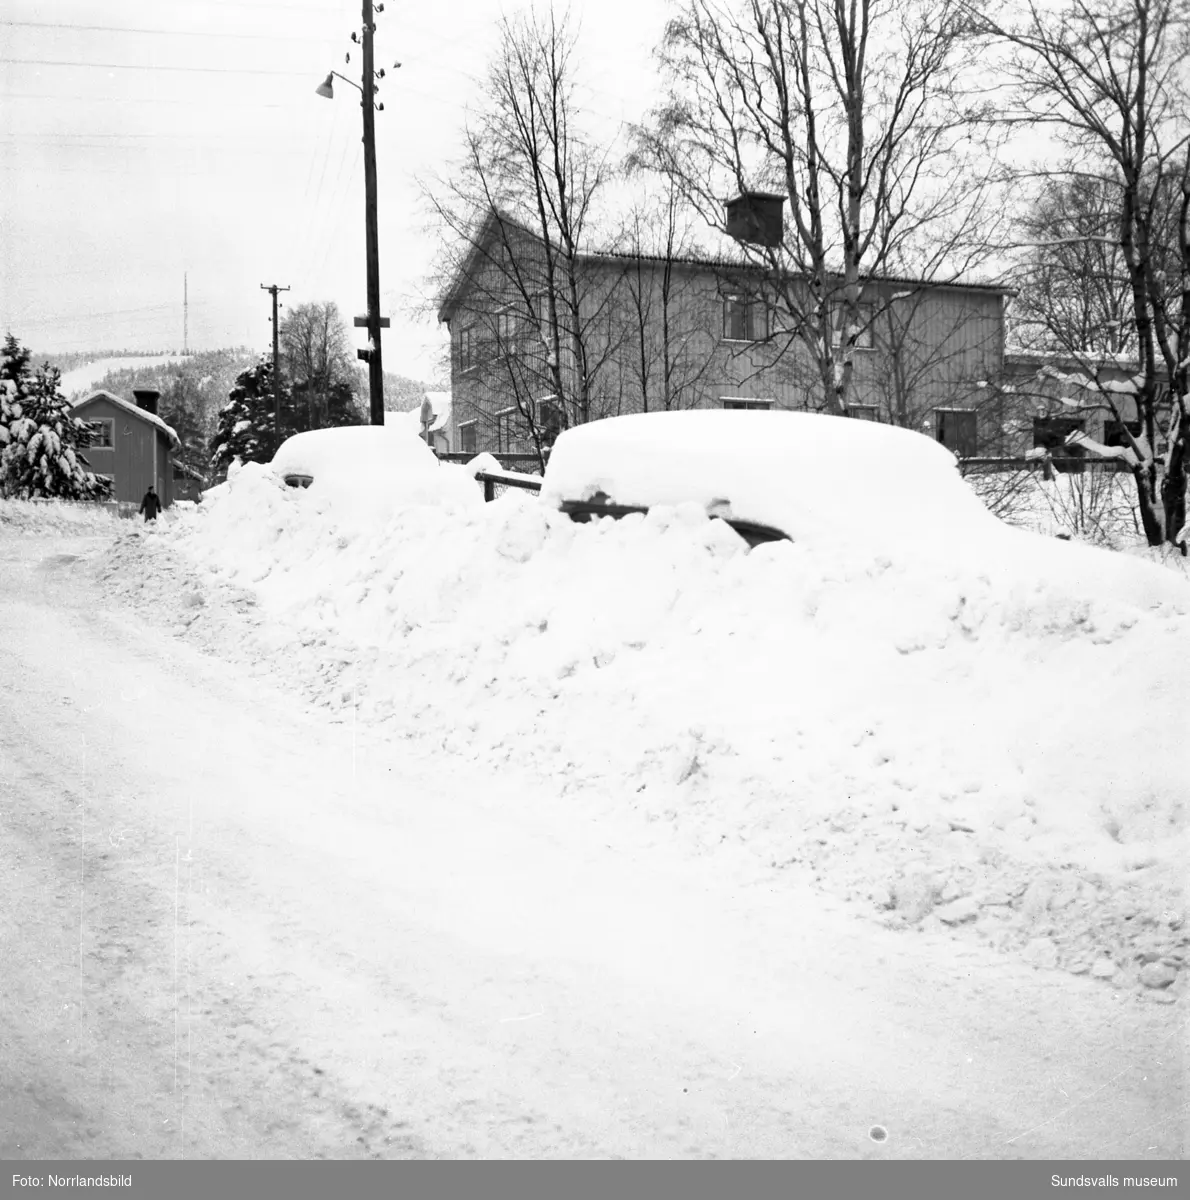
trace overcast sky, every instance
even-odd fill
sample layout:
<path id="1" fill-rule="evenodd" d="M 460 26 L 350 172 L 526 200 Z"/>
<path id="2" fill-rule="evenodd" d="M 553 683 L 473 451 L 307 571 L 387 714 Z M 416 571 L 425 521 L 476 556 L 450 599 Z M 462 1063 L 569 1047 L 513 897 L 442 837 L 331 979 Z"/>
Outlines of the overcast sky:
<path id="1" fill-rule="evenodd" d="M 183 340 L 183 278 L 188 275 L 190 349 L 271 345 L 269 297 L 260 284 L 290 285 L 283 302 L 335 300 L 348 320 L 365 309 L 362 131 L 357 94 L 342 84 L 331 102 L 313 92 L 331 68 L 358 79 L 361 55 L 349 39 L 362 20 L 358 0 L 54 0 L 5 0 L 0 28 L 0 328 L 40 352 L 122 348 L 152 350 L 180 348 Z M 386 0 L 376 36 L 376 64 L 390 69 L 378 95 L 386 107 L 377 117 L 382 303 L 393 324 L 383 343 L 386 369 L 426 378 L 435 372 L 444 340 L 433 322 L 416 316 L 434 250 L 416 181 L 444 168 L 456 151 L 464 118 L 496 43 L 496 20 L 518 6 L 490 0 L 456 0 L 436 7 Z M 571 10 L 581 22 L 582 68 L 594 118 L 611 134 L 647 109 L 657 77 L 650 57 L 668 11 L 666 0 L 575 0 Z"/>

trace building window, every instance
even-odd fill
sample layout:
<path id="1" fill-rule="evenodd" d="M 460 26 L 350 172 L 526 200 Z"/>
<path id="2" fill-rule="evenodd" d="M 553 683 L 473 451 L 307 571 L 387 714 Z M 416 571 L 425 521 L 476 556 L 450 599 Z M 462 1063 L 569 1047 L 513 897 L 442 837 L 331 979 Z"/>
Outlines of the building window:
<path id="1" fill-rule="evenodd" d="M 501 355 L 508 356 L 513 356 L 517 354 L 518 350 L 520 323 L 516 314 L 510 311 L 504 311 L 497 314 L 496 322 L 497 344 Z"/>
<path id="2" fill-rule="evenodd" d="M 93 432 L 92 448 L 112 448 L 114 435 L 114 419 L 104 418 L 88 422 Z"/>
<path id="3" fill-rule="evenodd" d="M 973 457 L 977 450 L 977 414 L 972 410 L 946 409 L 935 409 L 935 427 L 936 439 L 959 457 Z"/>
<path id="4" fill-rule="evenodd" d="M 873 405 L 859 404 L 855 404 L 848 407 L 848 415 L 855 419 L 864 420 L 874 422 L 878 421 L 878 411 L 877 406 Z"/>
<path id="5" fill-rule="evenodd" d="M 1085 420 L 1072 417 L 1034 417 L 1033 422 L 1033 447 L 1046 449 L 1054 459 L 1058 470 L 1073 473 L 1083 473 L 1085 452 L 1081 446 L 1064 444 L 1069 434 L 1085 430 Z"/>
<path id="6" fill-rule="evenodd" d="M 724 340 L 733 341 L 763 341 L 768 335 L 767 310 L 760 298 L 741 292 L 724 294 Z"/>
<path id="7" fill-rule="evenodd" d="M 475 358 L 476 350 L 473 325 L 461 328 L 459 338 L 459 353 L 460 369 L 465 372 L 476 365 Z"/>
<path id="8" fill-rule="evenodd" d="M 873 310 L 871 305 L 860 304 L 857 312 L 858 327 L 856 332 L 855 349 L 870 349 L 872 345 L 872 330 Z M 832 345 L 835 349 L 841 346 L 842 338 L 842 324 L 844 320 L 844 305 L 838 304 L 833 308 L 831 326 Z"/>
<path id="9" fill-rule="evenodd" d="M 1130 443 L 1125 435 L 1125 429 L 1129 430 L 1135 438 L 1140 438 L 1143 427 L 1142 422 L 1138 421 L 1123 422 L 1113 419 L 1107 419 L 1104 423 L 1103 445 L 1110 447 L 1129 447 Z"/>
<path id="10" fill-rule="evenodd" d="M 731 397 L 720 397 L 720 404 L 724 410 L 770 410 L 774 402 L 770 399 L 762 399 Z"/>
<path id="11" fill-rule="evenodd" d="M 556 397 L 548 397 L 537 402 L 537 425 L 542 443 L 551 446 L 565 427 L 564 414 L 562 404 Z"/>
<path id="12" fill-rule="evenodd" d="M 476 420 L 471 420 L 459 424 L 460 451 L 463 453 L 472 454 L 476 453 Z"/>
<path id="13" fill-rule="evenodd" d="M 515 452 L 514 441 L 515 419 L 518 411 L 514 408 L 508 408 L 496 413 L 497 443 L 497 453 L 511 453 Z"/>

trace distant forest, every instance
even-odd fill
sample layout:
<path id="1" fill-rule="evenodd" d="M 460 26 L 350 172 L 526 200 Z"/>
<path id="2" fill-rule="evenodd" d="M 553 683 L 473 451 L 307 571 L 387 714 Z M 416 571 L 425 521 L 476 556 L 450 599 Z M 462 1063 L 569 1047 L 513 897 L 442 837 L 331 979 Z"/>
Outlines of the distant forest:
<path id="1" fill-rule="evenodd" d="M 97 381 L 88 391 L 103 389 L 130 401 L 134 387 L 154 387 L 161 392 L 159 409 L 162 419 L 174 428 L 182 442 L 181 460 L 205 477 L 208 469 L 209 444 L 217 425 L 219 410 L 224 406 L 238 376 L 266 356 L 243 346 L 212 351 L 192 352 L 171 362 L 114 370 Z M 385 372 L 385 408 L 389 411 L 407 411 L 420 404 L 426 390 L 448 390 L 449 385 L 437 385 Z M 155 357 L 178 352 L 167 349 L 155 352 L 121 350 L 35 355 L 34 362 L 48 361 L 63 372 L 103 359 L 122 357 Z M 366 373 L 361 364 L 358 395 L 366 397 L 368 388 Z"/>

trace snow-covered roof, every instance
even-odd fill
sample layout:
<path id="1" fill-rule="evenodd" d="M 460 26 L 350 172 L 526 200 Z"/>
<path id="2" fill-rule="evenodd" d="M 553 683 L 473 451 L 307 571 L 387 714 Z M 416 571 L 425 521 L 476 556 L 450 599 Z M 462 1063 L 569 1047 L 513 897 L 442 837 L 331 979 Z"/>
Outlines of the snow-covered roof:
<path id="1" fill-rule="evenodd" d="M 424 396 L 430 401 L 433 412 L 433 419 L 430 425 L 430 432 L 437 432 L 447 427 L 451 413 L 451 393 L 447 391 L 425 391 Z M 407 422 L 410 428 L 420 437 L 423 432 L 421 417 L 421 403 L 401 414 L 392 414 L 396 420 Z"/>
<path id="2" fill-rule="evenodd" d="M 103 389 L 97 389 L 73 406 L 72 412 L 77 413 L 86 406 L 98 400 L 104 400 L 155 426 L 169 438 L 172 450 L 181 450 L 181 441 L 175 430 L 154 414 L 148 412 L 137 405 Z"/>
<path id="3" fill-rule="evenodd" d="M 1054 363 L 1083 369 L 1104 367 L 1135 370 L 1138 366 L 1138 362 L 1134 355 L 1122 354 L 1104 354 L 1051 350 L 1033 350 L 1018 346 L 1009 345 L 1005 350 L 1004 359 L 1006 365 L 1030 365 L 1038 363 Z"/>

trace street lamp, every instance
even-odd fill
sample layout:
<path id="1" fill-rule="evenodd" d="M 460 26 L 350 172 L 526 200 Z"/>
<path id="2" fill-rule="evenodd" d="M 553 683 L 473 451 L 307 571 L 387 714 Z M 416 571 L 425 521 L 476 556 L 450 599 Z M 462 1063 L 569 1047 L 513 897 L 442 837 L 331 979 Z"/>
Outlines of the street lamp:
<path id="1" fill-rule="evenodd" d="M 365 211 L 367 286 L 367 315 L 363 322 L 368 331 L 368 348 L 356 352 L 369 366 L 370 418 L 372 425 L 384 425 L 383 374 L 381 351 L 381 327 L 389 322 L 380 316 L 377 198 L 377 183 L 374 124 L 375 110 L 375 75 L 373 65 L 373 0 L 362 0 L 363 23 L 362 38 L 363 53 L 362 86 L 333 70 L 315 90 L 319 96 L 333 100 L 333 80 L 337 77 L 360 91 L 362 99 L 365 182 Z"/>

